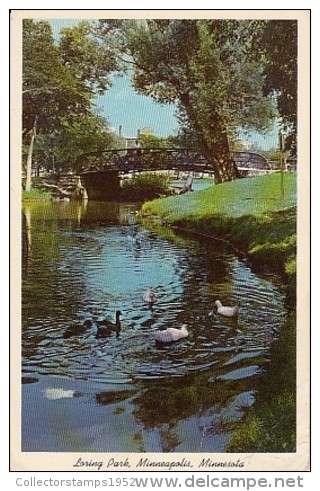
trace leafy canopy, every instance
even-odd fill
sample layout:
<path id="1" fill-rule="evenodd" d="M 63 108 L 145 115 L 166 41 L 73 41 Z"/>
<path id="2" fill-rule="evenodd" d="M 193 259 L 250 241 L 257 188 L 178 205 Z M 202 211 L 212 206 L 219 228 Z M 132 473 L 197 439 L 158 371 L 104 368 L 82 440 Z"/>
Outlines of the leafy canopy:
<path id="1" fill-rule="evenodd" d="M 193 135 L 198 147 L 212 163 L 217 182 L 235 177 L 236 173 L 230 154 L 229 142 L 240 128 L 255 128 L 263 131 L 268 128 L 275 115 L 275 105 L 272 97 L 263 95 L 264 80 L 263 65 L 256 55 L 255 44 L 264 27 L 263 21 L 213 20 L 190 20 L 153 19 L 123 21 L 118 24 L 117 31 L 113 25 L 113 42 L 131 67 L 134 87 L 139 93 L 149 96 L 161 103 L 177 103 L 179 122 L 184 131 Z M 104 26 L 109 26 L 108 21 L 101 21 L 96 31 L 108 41 L 108 36 Z"/>
<path id="2" fill-rule="evenodd" d="M 261 38 L 261 48 L 265 51 L 266 61 L 265 71 L 266 75 L 265 94 L 275 94 L 277 99 L 278 109 L 282 118 L 284 129 L 288 135 L 286 142 L 286 149 L 296 152 L 297 124 L 297 53 L 298 42 L 297 20 L 269 20 Z"/>
<path id="3" fill-rule="evenodd" d="M 107 123 L 100 115 L 92 114 L 79 116 L 72 121 L 71 125 L 67 119 L 61 121 L 61 128 L 54 132 L 47 134 L 42 133 L 38 136 L 34 159 L 44 167 L 51 170 L 67 172 L 75 169 L 77 159 L 83 154 L 108 148 L 115 148 L 120 145 L 115 135 L 109 131 Z"/>
<path id="4" fill-rule="evenodd" d="M 35 22 L 31 19 L 24 19 L 23 24 L 23 85 L 22 89 L 23 97 L 23 128 L 24 134 L 28 134 L 33 127 L 36 117 L 38 128 L 46 131 L 50 131 L 59 125 L 60 117 L 67 115 L 71 120 L 76 114 L 89 113 L 91 92 L 74 73 L 63 64 L 59 48 L 55 45 L 50 25 L 44 21 Z"/>
<path id="5" fill-rule="evenodd" d="M 27 154 L 32 130 L 36 121 L 37 138 L 34 157 L 41 166 L 62 168 L 69 170 L 79 154 L 116 145 L 115 138 L 108 129 L 107 123 L 102 117 L 97 115 L 93 103 L 93 99 L 97 92 L 102 92 L 111 84 L 109 74 L 118 67 L 116 57 L 109 48 L 104 46 L 90 34 L 90 23 L 81 22 L 74 27 L 63 29 L 58 42 L 54 41 L 50 24 L 44 21 L 37 22 L 27 18 L 23 23 L 23 129 L 24 141 L 23 154 Z"/>

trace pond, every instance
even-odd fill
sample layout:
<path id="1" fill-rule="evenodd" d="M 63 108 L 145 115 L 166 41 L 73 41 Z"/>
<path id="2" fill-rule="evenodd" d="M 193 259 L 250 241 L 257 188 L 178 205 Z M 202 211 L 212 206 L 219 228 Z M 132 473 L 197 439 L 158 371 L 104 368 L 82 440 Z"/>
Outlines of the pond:
<path id="1" fill-rule="evenodd" d="M 269 279 L 254 274 L 246 264 L 219 242 L 192 239 L 167 231 L 144 226 L 140 221 L 136 204 L 93 202 L 79 203 L 30 203 L 23 206 L 22 342 L 22 451 L 61 452 L 225 452 L 232 432 L 255 399 L 256 381 L 267 361 L 274 327 L 280 327 L 286 315 L 283 295 Z M 190 334 L 187 338 L 170 345 L 160 346 L 155 343 L 155 330 L 171 327 L 180 328 L 185 323 Z M 106 338 L 97 337 L 96 322 L 106 318 L 114 320 L 117 309 L 122 311 L 120 332 L 111 332 Z M 240 304 L 239 320 L 223 318 L 213 311 L 216 298 L 229 305 Z M 81 325 L 87 319 L 92 319 L 94 323 L 80 334 L 67 336 L 66 331 L 78 321 Z M 157 294 L 158 301 L 151 309 L 141 296 L 149 286 Z"/>

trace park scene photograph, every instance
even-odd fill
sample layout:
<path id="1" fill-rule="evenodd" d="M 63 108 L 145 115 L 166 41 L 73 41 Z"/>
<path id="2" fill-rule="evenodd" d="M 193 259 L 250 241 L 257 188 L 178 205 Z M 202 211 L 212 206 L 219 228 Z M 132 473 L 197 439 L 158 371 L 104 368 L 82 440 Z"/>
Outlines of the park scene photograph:
<path id="1" fill-rule="evenodd" d="M 101 18 L 53 17 L 41 10 L 41 17 L 24 15 L 21 21 L 21 169 L 19 173 L 21 195 L 21 330 L 13 341 L 19 348 L 20 411 L 19 444 L 21 454 L 72 453 L 90 466 L 90 454 L 111 454 L 114 459 L 108 470 L 124 470 L 132 464 L 115 454 L 135 454 L 141 470 L 168 470 L 164 463 L 166 457 L 179 461 L 180 470 L 197 469 L 187 455 L 197 453 L 199 470 L 214 470 L 217 454 L 219 462 L 247 454 L 294 454 L 298 451 L 297 342 L 297 214 L 299 173 L 308 172 L 308 162 L 301 159 L 298 141 L 298 51 L 299 15 L 255 17 L 227 18 L 170 18 L 132 18 Z"/>

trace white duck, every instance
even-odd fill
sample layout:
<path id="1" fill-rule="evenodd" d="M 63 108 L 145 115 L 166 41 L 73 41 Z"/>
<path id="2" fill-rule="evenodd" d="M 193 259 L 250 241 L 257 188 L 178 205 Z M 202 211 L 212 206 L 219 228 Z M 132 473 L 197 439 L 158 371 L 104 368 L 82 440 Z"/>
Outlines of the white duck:
<path id="1" fill-rule="evenodd" d="M 187 337 L 188 337 L 189 333 L 188 334 L 187 326 L 183 324 L 181 328 L 180 329 L 174 328 L 168 328 L 165 330 L 159 330 L 155 332 L 155 338 L 156 342 L 163 343 L 171 343 Z"/>
<path id="2" fill-rule="evenodd" d="M 148 289 L 142 293 L 144 294 L 142 296 L 144 301 L 151 305 L 157 302 L 157 300 L 158 300 L 156 295 L 150 288 L 146 288 Z"/>
<path id="3" fill-rule="evenodd" d="M 234 317 L 238 316 L 239 310 L 239 306 L 237 305 L 232 307 L 228 306 L 223 306 L 221 302 L 218 300 L 215 301 L 215 306 L 217 310 L 217 313 L 223 316 L 228 317 Z"/>

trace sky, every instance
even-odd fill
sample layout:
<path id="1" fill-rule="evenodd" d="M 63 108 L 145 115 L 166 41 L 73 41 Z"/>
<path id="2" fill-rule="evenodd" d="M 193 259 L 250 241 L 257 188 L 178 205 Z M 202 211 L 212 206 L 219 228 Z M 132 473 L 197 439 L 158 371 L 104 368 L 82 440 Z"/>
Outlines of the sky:
<path id="1" fill-rule="evenodd" d="M 176 133 L 178 129 L 178 124 L 175 115 L 176 108 L 174 104 L 166 105 L 161 105 L 155 102 L 149 97 L 136 94 L 132 87 L 130 79 L 127 76 L 114 78 L 113 86 L 105 92 L 103 96 L 96 97 L 96 105 L 107 119 L 111 126 L 118 131 L 120 124 L 122 127 L 122 134 L 125 136 L 136 136 L 138 129 L 147 128 L 152 128 L 154 134 L 161 137 L 165 137 Z"/>
<path id="2" fill-rule="evenodd" d="M 137 94 L 133 89 L 129 77 L 125 76 L 121 77 L 118 76 L 113 78 L 113 86 L 106 91 L 103 96 L 97 96 L 94 102 L 99 110 L 99 113 L 106 118 L 110 126 L 118 133 L 121 124 L 123 136 L 136 136 L 139 129 L 146 128 L 151 128 L 156 136 L 165 137 L 177 133 L 178 129 L 178 123 L 175 116 L 176 108 L 174 104 L 164 105 L 155 102 L 149 97 Z M 263 150 L 273 148 L 278 146 L 278 127 L 276 123 L 273 129 L 268 135 L 263 135 L 256 132 L 241 135 L 241 139 L 253 143 Z M 48 19 L 52 27 L 54 38 L 58 40 L 61 27 L 69 27 L 77 24 L 80 20 L 72 19 Z"/>
<path id="3" fill-rule="evenodd" d="M 149 97 L 136 94 L 132 87 L 129 77 L 125 76 L 121 77 L 117 76 L 113 78 L 113 86 L 109 89 L 101 96 L 97 96 L 95 102 L 100 112 L 107 120 L 110 125 L 118 132 L 120 124 L 122 127 L 122 134 L 125 136 L 136 136 L 138 130 L 146 127 L 151 128 L 157 136 L 164 137 L 174 134 L 178 129 L 178 124 L 174 114 L 176 110 L 175 105 L 162 105 L 151 100 Z M 49 19 L 55 40 L 59 38 L 60 28 L 73 26 L 79 22 L 77 19 Z"/>

